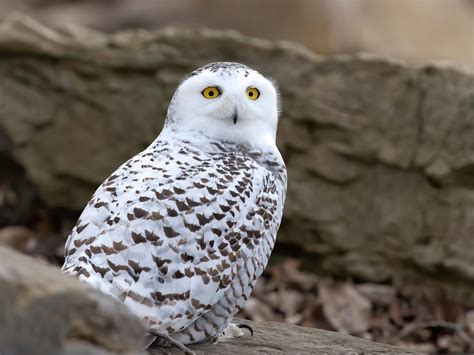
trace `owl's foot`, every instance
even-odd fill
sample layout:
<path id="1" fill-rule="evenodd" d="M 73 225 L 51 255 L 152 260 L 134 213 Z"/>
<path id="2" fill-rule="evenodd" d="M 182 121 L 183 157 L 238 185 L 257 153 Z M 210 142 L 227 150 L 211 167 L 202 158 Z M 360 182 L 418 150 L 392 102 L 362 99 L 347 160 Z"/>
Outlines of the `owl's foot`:
<path id="1" fill-rule="evenodd" d="M 250 325 L 246 324 L 240 323 L 235 325 L 237 326 L 237 327 L 241 329 L 246 329 L 250 331 L 251 336 L 255 335 L 254 334 L 253 328 Z M 242 332 L 243 334 L 243 331 Z"/>
<path id="2" fill-rule="evenodd" d="M 183 344 L 172 338 L 169 335 L 156 332 L 157 331 L 149 330 L 150 334 L 156 337 L 156 338 L 152 344 L 155 344 L 160 347 L 164 347 L 175 346 L 186 354 L 189 355 L 195 355 L 195 353 Z"/>
<path id="3" fill-rule="evenodd" d="M 224 331 L 222 335 L 219 339 L 220 340 L 228 339 L 237 337 L 241 337 L 245 335 L 244 331 L 241 329 L 246 329 L 250 331 L 250 332 L 253 337 L 253 330 L 249 325 L 241 323 L 237 324 L 229 324 L 225 330 Z"/>

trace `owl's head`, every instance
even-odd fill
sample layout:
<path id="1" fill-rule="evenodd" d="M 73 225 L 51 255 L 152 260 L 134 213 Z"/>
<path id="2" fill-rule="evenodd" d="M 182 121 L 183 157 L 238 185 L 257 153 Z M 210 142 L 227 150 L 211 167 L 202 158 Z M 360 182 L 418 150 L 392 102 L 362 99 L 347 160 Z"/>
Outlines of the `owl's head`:
<path id="1" fill-rule="evenodd" d="M 192 72 L 181 84 L 174 95 L 168 111 L 165 127 L 170 127 L 178 131 L 204 135 L 214 139 L 240 143 L 265 144 L 274 145 L 278 121 L 279 105 L 279 97 L 277 89 L 272 82 L 256 71 L 242 64 L 227 62 L 217 62 L 208 64 Z"/>

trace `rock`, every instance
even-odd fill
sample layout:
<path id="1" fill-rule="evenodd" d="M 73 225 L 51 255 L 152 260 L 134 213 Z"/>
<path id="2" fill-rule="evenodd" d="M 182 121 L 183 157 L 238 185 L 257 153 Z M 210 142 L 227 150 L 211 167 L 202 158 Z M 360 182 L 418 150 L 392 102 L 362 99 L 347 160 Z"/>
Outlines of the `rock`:
<path id="1" fill-rule="evenodd" d="M 73 27 L 60 32 L 43 27 L 26 18 L 15 17 L 5 21 L 0 29 L 0 131 L 8 143 L 8 152 L 25 170 L 49 206 L 63 206 L 80 210 L 96 188 L 116 167 L 149 144 L 160 130 L 170 97 L 185 73 L 210 61 L 225 60 L 243 62 L 276 79 L 281 89 L 283 106 L 278 142 L 289 169 L 289 186 L 286 210 L 275 254 L 289 251 L 301 255 L 307 269 L 323 273 L 354 276 L 362 280 L 385 281 L 399 275 L 440 282 L 473 300 L 474 288 L 474 226 L 470 217 L 474 212 L 474 75 L 455 68 L 430 65 L 414 67 L 383 59 L 360 56 L 322 58 L 295 44 L 259 40 L 226 31 L 170 29 L 155 32 L 145 31 L 123 32 L 107 35 Z"/>
<path id="2" fill-rule="evenodd" d="M 74 279 L 62 274 L 58 269 L 38 260 L 19 254 L 11 249 L 0 246 L 0 354 L 95 354 L 133 352 L 142 353 L 145 331 L 139 319 L 132 315 L 122 304 Z"/>
<path id="3" fill-rule="evenodd" d="M 234 322 L 245 323 L 251 326 L 254 331 L 254 336 L 247 335 L 243 337 L 220 341 L 215 344 L 202 344 L 189 346 L 197 354 L 309 354 L 326 354 L 330 355 L 351 354 L 409 354 L 413 352 L 393 346 L 377 343 L 343 334 L 329 331 L 274 322 L 257 323 L 234 318 Z M 166 354 L 176 354 L 181 353 L 174 349 L 167 349 Z M 150 350 L 150 355 L 161 354 L 163 350 Z"/>
<path id="4" fill-rule="evenodd" d="M 178 2 L 138 0 L 116 0 L 111 7 L 110 3 L 99 0 L 75 1 L 40 0 L 2 0 L 0 4 L 0 20 L 15 11 L 21 11 L 50 26 L 58 28 L 72 23 L 107 32 L 111 32 L 126 28 L 161 28 L 178 23 L 188 27 L 203 24 L 210 28 L 231 28 L 248 35 L 271 39 L 284 39 L 296 41 L 321 54 L 352 53 L 361 52 L 380 53 L 418 63 L 434 60 L 441 60 L 462 63 L 474 69 L 474 57 L 469 49 L 472 45 L 472 27 L 474 8 L 471 0 L 427 1 L 364 1 L 324 0 L 313 1 L 303 0 L 269 0 L 265 1 L 239 0 L 238 6 L 229 7 L 228 3 L 218 0 L 182 0 Z M 232 16 L 221 15 L 231 10 Z M 262 26 L 261 18 L 265 18 L 265 26 Z"/>

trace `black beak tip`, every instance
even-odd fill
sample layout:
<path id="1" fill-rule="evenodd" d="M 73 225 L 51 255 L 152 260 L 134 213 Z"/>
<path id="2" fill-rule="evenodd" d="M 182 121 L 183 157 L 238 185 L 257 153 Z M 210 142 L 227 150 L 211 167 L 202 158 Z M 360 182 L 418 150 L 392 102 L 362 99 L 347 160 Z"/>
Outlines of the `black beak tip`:
<path id="1" fill-rule="evenodd" d="M 236 124 L 238 119 L 238 115 L 236 114 L 234 114 L 232 118 L 233 123 Z"/>

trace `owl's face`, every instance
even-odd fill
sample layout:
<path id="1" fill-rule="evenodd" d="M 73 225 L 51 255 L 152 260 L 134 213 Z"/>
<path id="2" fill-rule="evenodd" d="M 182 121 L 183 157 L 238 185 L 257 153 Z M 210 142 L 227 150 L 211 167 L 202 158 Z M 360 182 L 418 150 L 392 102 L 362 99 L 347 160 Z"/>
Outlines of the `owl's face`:
<path id="1" fill-rule="evenodd" d="M 255 144 L 275 144 L 275 140 L 278 118 L 278 92 L 273 84 L 259 73 L 241 64 L 224 62 L 209 64 L 193 72 L 180 86 L 174 96 L 167 119 L 181 131 L 188 130 L 194 133 L 203 133 L 211 138 L 235 142 L 247 142 Z"/>

